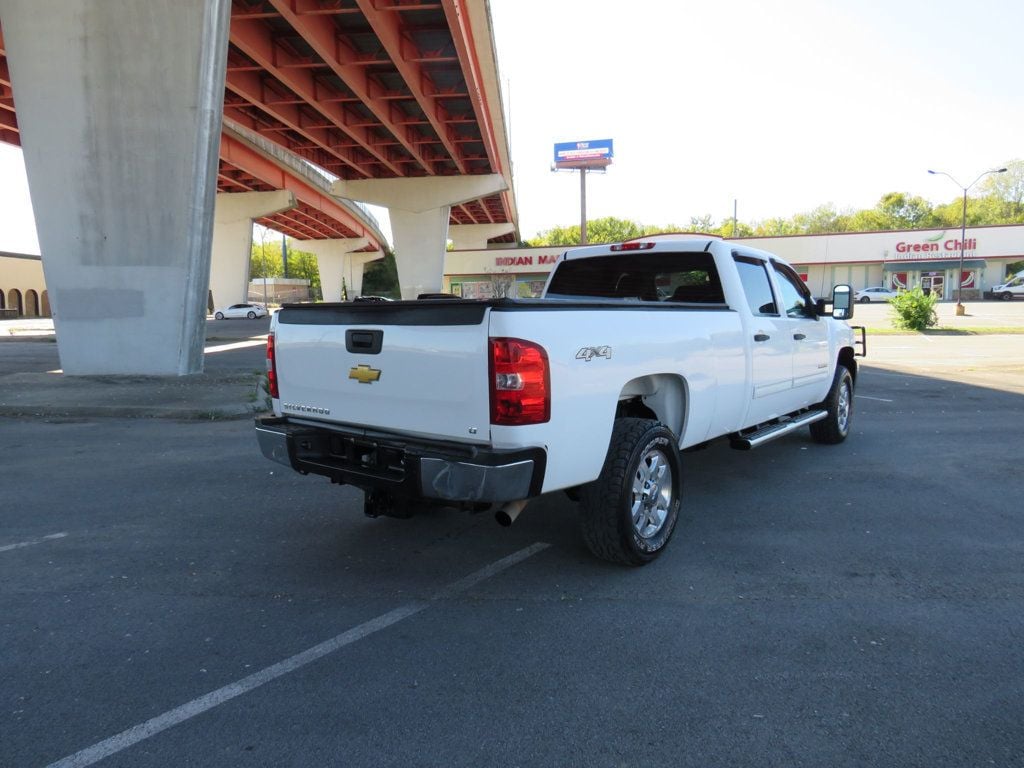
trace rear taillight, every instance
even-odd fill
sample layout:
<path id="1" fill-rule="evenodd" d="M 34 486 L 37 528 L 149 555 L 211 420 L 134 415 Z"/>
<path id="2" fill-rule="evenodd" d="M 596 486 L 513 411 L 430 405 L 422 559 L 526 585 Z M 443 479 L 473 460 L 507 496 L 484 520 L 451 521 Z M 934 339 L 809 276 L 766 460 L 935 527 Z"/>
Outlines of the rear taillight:
<path id="1" fill-rule="evenodd" d="M 268 382 L 268 387 L 270 396 L 275 399 L 279 398 L 278 384 L 276 366 L 275 338 L 273 333 L 268 335 L 266 357 L 266 370 Z"/>
<path id="2" fill-rule="evenodd" d="M 497 425 L 527 425 L 547 422 L 550 418 L 550 379 L 548 359 L 544 348 L 532 342 L 511 338 L 490 338 L 490 401 L 491 423 Z"/>

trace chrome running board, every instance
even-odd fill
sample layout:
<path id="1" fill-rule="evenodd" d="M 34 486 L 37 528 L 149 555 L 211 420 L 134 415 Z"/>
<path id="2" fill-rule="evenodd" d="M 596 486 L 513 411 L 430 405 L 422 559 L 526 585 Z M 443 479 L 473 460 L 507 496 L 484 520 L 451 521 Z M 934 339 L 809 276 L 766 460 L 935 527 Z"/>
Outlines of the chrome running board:
<path id="1" fill-rule="evenodd" d="M 769 425 L 748 433 L 738 433 L 731 436 L 730 443 L 732 448 L 740 450 L 750 450 L 770 441 L 790 433 L 796 430 L 827 418 L 828 414 L 827 410 L 820 409 L 804 412 L 774 424 Z"/>

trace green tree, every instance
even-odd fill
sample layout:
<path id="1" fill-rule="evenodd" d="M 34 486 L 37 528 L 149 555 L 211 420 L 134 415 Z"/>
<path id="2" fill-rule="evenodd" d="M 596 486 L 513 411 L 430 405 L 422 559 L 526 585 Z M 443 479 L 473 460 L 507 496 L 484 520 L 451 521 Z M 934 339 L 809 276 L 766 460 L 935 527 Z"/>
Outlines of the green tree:
<path id="1" fill-rule="evenodd" d="M 797 226 L 793 220 L 780 217 L 771 218 L 755 223 L 752 234 L 755 236 L 778 236 L 798 234 Z"/>
<path id="2" fill-rule="evenodd" d="M 250 279 L 269 278 L 279 278 L 284 276 L 281 241 L 276 237 L 271 238 L 262 233 L 252 241 L 250 263 Z M 300 249 L 300 241 L 289 238 L 287 242 L 288 252 L 288 277 L 309 280 L 313 296 L 322 295 L 322 291 L 317 258 L 314 254 Z"/>
<path id="3" fill-rule="evenodd" d="M 658 231 L 664 231 L 659 227 L 644 226 L 632 221 L 613 217 L 605 217 L 587 221 L 588 243 L 594 244 L 619 242 L 632 239 Z M 580 227 L 575 225 L 567 227 L 557 227 L 541 232 L 534 238 L 527 242 L 532 246 L 549 246 L 558 245 L 571 246 L 580 244 Z"/>
<path id="4" fill-rule="evenodd" d="M 1008 277 L 1016 274 L 1017 272 L 1024 271 L 1024 261 L 1017 261 L 1006 265 L 1006 277 Z"/>
<path id="5" fill-rule="evenodd" d="M 401 295 L 396 262 L 394 253 L 390 250 L 386 250 L 382 259 L 367 264 L 364 269 L 362 287 L 362 294 L 367 295 L 375 295 L 384 296 L 395 299 L 400 299 Z M 355 297 L 350 295 L 350 299 Z"/>
<path id="6" fill-rule="evenodd" d="M 291 240 L 288 249 L 288 272 L 290 278 L 309 280 L 314 297 L 322 297 L 322 289 L 317 256 L 312 253 L 299 250 L 293 250 Z"/>
<path id="7" fill-rule="evenodd" d="M 251 250 L 250 269 L 250 279 L 279 277 L 283 276 L 283 265 L 281 255 L 281 244 L 279 240 L 275 241 L 259 240 L 254 239 Z"/>
<path id="8" fill-rule="evenodd" d="M 580 227 L 577 225 L 565 227 L 557 227 L 539 232 L 535 237 L 528 240 L 527 244 L 532 247 L 543 246 L 566 246 L 579 245 L 580 241 Z"/>
<path id="9" fill-rule="evenodd" d="M 902 192 L 890 192 L 883 195 L 876 206 L 882 224 L 881 229 L 899 230 L 928 228 L 936 224 L 931 204 L 919 196 L 912 196 Z"/>
<path id="10" fill-rule="evenodd" d="M 832 203 L 826 203 L 810 211 L 797 214 L 792 218 L 799 234 L 821 234 L 847 231 L 848 215 L 837 212 Z"/>
<path id="11" fill-rule="evenodd" d="M 718 234 L 724 238 L 749 237 L 755 235 L 755 227 L 742 221 L 735 221 L 731 218 L 724 221 L 717 231 Z M 715 230 L 710 230 L 710 232 L 715 232 Z M 708 230 L 702 230 L 707 232 Z"/>
<path id="12" fill-rule="evenodd" d="M 1024 160 L 1016 159 L 1009 161 L 1002 166 L 1007 168 L 1007 172 L 989 175 L 980 183 L 979 187 L 986 197 L 994 198 L 999 204 L 999 223 L 1019 223 L 1024 222 Z"/>

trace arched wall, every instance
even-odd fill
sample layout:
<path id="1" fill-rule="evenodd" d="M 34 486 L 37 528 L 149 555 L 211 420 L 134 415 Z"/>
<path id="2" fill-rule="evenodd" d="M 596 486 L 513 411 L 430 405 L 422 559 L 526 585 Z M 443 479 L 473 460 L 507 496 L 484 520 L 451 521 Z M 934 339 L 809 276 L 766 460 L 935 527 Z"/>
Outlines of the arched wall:
<path id="1" fill-rule="evenodd" d="M 0 309 L 17 309 L 19 316 L 40 317 L 51 317 L 51 312 L 40 256 L 0 252 L 0 305 Z M 13 303 L 11 297 L 15 291 L 20 300 L 18 304 Z"/>

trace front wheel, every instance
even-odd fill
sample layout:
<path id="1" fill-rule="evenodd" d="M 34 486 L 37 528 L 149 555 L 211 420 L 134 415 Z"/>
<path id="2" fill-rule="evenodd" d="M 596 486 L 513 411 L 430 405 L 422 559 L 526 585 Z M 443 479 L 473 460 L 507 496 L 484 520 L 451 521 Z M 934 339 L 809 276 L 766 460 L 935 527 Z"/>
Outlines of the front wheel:
<path id="1" fill-rule="evenodd" d="M 249 311 L 247 314 L 247 318 L 250 319 L 255 319 L 256 315 L 254 311 Z"/>
<path id="2" fill-rule="evenodd" d="M 681 503 L 682 481 L 682 466 L 676 438 L 668 428 L 653 419 L 623 418 L 615 421 L 609 448 L 600 476 L 584 488 L 581 497 L 581 524 L 584 540 L 593 554 L 604 560 L 634 566 L 643 565 L 655 559 L 668 544 L 677 522 Z"/>
<path id="3" fill-rule="evenodd" d="M 221 312 L 217 312 L 215 315 L 215 319 L 218 320 L 223 320 L 225 315 Z"/>
<path id="4" fill-rule="evenodd" d="M 1008 301 L 1012 299 L 1013 298 L 1012 294 L 1008 292 L 1003 292 L 1005 293 L 1000 294 L 1000 298 L 1004 301 Z"/>
<path id="5" fill-rule="evenodd" d="M 809 427 L 812 439 L 816 442 L 824 444 L 837 444 L 843 442 L 849 434 L 853 407 L 853 379 L 848 368 L 838 364 L 832 386 L 824 402 L 828 414 L 825 419 L 812 423 Z"/>
<path id="6" fill-rule="evenodd" d="M 865 296 L 860 299 L 859 298 L 859 303 L 870 303 L 871 301 L 870 297 L 866 296 Z"/>

